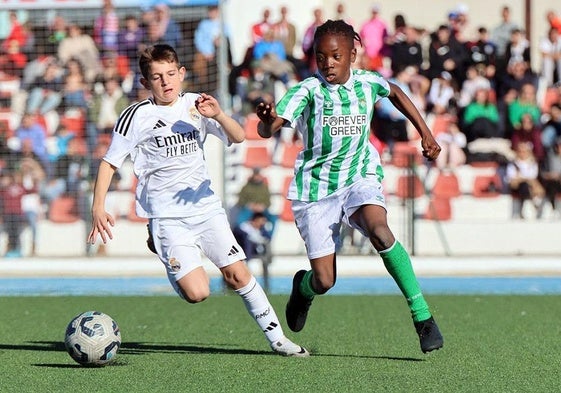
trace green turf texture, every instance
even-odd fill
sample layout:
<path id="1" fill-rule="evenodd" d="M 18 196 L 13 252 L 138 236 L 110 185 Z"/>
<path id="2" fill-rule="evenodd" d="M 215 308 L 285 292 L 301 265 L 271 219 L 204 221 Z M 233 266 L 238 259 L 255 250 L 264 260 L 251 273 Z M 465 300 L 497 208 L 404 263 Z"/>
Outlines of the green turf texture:
<path id="1" fill-rule="evenodd" d="M 289 337 L 308 348 L 313 353 L 311 358 L 287 358 L 272 354 L 263 336 L 236 295 L 215 294 L 201 304 L 190 305 L 175 297 L 0 297 L 0 392 L 273 392 L 561 392 L 560 296 L 429 296 L 428 300 L 445 338 L 444 349 L 422 355 L 404 300 L 397 296 L 318 296 L 314 301 L 306 327 L 298 335 L 288 331 L 284 318 L 284 306 L 288 296 L 270 296 Z M 103 311 L 113 317 L 121 328 L 123 342 L 115 362 L 109 366 L 94 369 L 78 366 L 64 350 L 63 337 L 67 323 L 76 315 L 87 310 Z"/>

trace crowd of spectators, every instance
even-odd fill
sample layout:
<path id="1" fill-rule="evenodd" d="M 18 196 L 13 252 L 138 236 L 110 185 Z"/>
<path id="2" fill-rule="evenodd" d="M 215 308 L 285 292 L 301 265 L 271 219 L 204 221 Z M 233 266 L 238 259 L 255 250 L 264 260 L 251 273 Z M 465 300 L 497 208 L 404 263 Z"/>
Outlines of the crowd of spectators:
<path id="1" fill-rule="evenodd" d="M 358 59 L 354 66 L 378 72 L 400 86 L 411 98 L 431 126 L 446 125 L 433 130 L 444 151 L 436 164 L 439 170 L 452 171 L 459 166 L 480 161 L 498 163 L 504 191 L 521 202 L 512 215 L 521 218 L 523 202 L 532 201 L 539 217 L 546 202 L 560 210 L 561 174 L 560 154 L 561 136 L 561 20 L 553 10 L 547 14 L 543 34 L 539 41 L 539 69 L 532 69 L 531 47 L 522 25 L 512 21 L 508 5 L 496 9 L 501 21 L 494 26 L 475 26 L 465 5 L 461 3 L 443 15 L 441 24 L 435 27 L 410 24 L 402 14 L 395 15 L 391 24 L 382 18 L 380 5 L 366 6 L 369 16 L 365 22 L 354 27 L 362 39 L 362 46 L 357 43 Z M 93 179 L 92 163 L 100 157 L 119 113 L 131 103 L 144 98 L 146 93 L 138 83 L 137 52 L 147 45 L 162 41 L 183 49 L 185 33 L 168 6 L 162 4 L 120 17 L 110 0 L 104 0 L 102 9 L 89 26 L 81 26 L 60 16 L 52 18 L 45 37 L 37 37 L 30 22 L 20 23 L 17 12 L 10 12 L 10 31 L 1 43 L 0 72 L 2 81 L 19 81 L 18 88 L 0 96 L 0 106 L 16 117 L 17 121 L 0 122 L 0 170 L 2 185 L 1 209 L 5 229 L 14 234 L 27 222 L 35 228 L 38 217 L 48 212 L 50 202 L 63 194 L 86 201 L 84 194 Z M 274 100 L 276 90 L 289 88 L 296 82 L 312 75 L 315 70 L 312 43 L 315 28 L 329 18 L 353 22 L 347 15 L 344 2 L 340 2 L 332 14 L 321 8 L 314 9 L 308 26 L 299 37 L 287 6 L 279 7 L 279 20 L 271 20 L 271 8 L 265 7 L 261 19 L 247 27 L 252 40 L 241 64 L 233 64 L 229 49 L 230 31 L 220 23 L 219 8 L 211 6 L 194 31 L 188 68 L 192 90 L 216 93 L 218 77 L 217 53 L 224 42 L 228 45 L 229 89 L 241 122 L 262 100 Z M 373 141 L 384 156 L 391 156 L 395 143 L 414 142 L 409 123 L 385 99 L 380 101 L 371 128 Z M 18 247 L 11 234 L 9 250 L 17 254 Z M 23 201 L 21 210 L 16 209 L 14 199 Z M 7 215 L 20 217 L 7 225 Z M 538 171 L 529 170 L 532 159 Z"/>
<path id="2" fill-rule="evenodd" d="M 538 39 L 539 66 L 532 69 L 531 46 L 523 27 L 512 20 L 508 4 L 497 9 L 501 21 L 494 26 L 475 26 L 470 18 L 469 9 L 465 4 L 459 4 L 443 16 L 443 22 L 434 29 L 411 24 L 400 14 L 395 15 L 392 26 L 380 16 L 380 5 L 376 4 L 367 9 L 371 16 L 361 25 L 354 25 L 362 40 L 362 46 L 357 45 L 358 57 L 355 67 L 376 71 L 398 85 L 407 93 L 426 119 L 442 146 L 443 152 L 436 165 L 440 171 L 452 171 L 460 165 L 482 163 L 496 163 L 501 181 L 500 191 L 514 196 L 513 217 L 522 217 L 522 205 L 529 200 L 536 206 L 536 216 L 541 217 L 544 204 L 549 202 L 559 216 L 558 190 L 560 174 L 554 175 L 556 165 L 550 162 L 557 154 L 557 144 L 561 142 L 561 131 L 558 109 L 561 102 L 561 41 L 559 33 L 561 19 L 553 10 L 546 14 L 543 36 Z M 290 61 L 292 73 L 277 74 L 283 67 L 276 66 L 275 71 L 269 70 L 261 59 L 263 43 L 271 55 L 280 61 L 286 58 L 277 50 L 286 38 L 287 26 L 291 25 L 287 9 L 282 9 L 280 21 L 270 21 L 270 9 L 265 9 L 262 20 L 251 27 L 254 40 L 242 65 L 232 70 L 238 81 L 231 93 L 241 98 L 240 112 L 244 115 L 252 111 L 256 104 L 276 90 L 270 86 L 281 83 L 286 89 L 291 86 L 291 79 L 303 79 L 315 71 L 311 42 L 315 27 L 326 20 L 325 9 L 313 9 L 312 22 L 301 37 L 302 58 Z M 386 100 L 379 100 L 371 127 L 373 143 L 380 149 L 383 157 L 391 156 L 395 143 L 419 143 L 412 139 L 411 124 Z M 521 173 L 512 181 L 515 164 L 528 148 L 538 170 L 535 176 L 529 177 Z M 545 184 L 549 192 L 522 193 L 519 189 L 538 189 L 528 184 Z M 344 3 L 339 2 L 333 16 L 352 22 L 345 13 Z M 300 65 L 302 61 L 306 66 L 303 71 Z M 279 42 L 274 48 L 270 43 Z M 295 47 L 291 40 L 288 47 Z"/>
<path id="3" fill-rule="evenodd" d="M 184 38 L 179 24 L 172 18 L 169 6 L 162 4 L 119 17 L 111 0 L 105 0 L 98 16 L 88 24 L 79 24 L 60 15 L 54 16 L 44 32 L 43 27 L 34 30 L 30 22 L 21 23 L 19 11 L 10 11 L 8 33 L 1 42 L 0 53 L 0 174 L 2 186 L 0 209 L 2 214 L 1 227 L 8 233 L 7 256 L 21 256 L 19 235 L 25 226 L 30 226 L 35 245 L 37 221 L 48 216 L 54 200 L 63 197 L 70 197 L 76 201 L 71 213 L 87 221 L 92 184 L 99 159 L 103 156 L 114 125 L 120 113 L 130 104 L 145 97 L 145 90 L 141 88 L 137 66 L 137 53 L 146 46 L 158 42 L 179 46 Z M 111 189 L 130 191 L 130 184 L 116 182 Z"/>

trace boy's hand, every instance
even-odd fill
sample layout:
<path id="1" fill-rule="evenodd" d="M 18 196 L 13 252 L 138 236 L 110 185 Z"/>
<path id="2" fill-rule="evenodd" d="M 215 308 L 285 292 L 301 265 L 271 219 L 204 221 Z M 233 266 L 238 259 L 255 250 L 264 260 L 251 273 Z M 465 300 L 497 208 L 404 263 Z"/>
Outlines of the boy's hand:
<path id="1" fill-rule="evenodd" d="M 422 137 L 421 141 L 422 151 L 423 156 L 430 160 L 435 160 L 438 156 L 441 150 L 441 148 L 432 135 L 433 134 L 429 134 Z"/>
<path id="2" fill-rule="evenodd" d="M 196 108 L 202 116 L 209 118 L 214 118 L 219 115 L 222 111 L 218 102 L 214 97 L 205 93 L 200 93 L 200 97 L 195 101 Z"/>
<path id="3" fill-rule="evenodd" d="M 275 107 L 273 103 L 259 103 L 256 109 L 256 113 L 260 120 L 265 124 L 272 124 L 277 117 L 277 115 Z"/>

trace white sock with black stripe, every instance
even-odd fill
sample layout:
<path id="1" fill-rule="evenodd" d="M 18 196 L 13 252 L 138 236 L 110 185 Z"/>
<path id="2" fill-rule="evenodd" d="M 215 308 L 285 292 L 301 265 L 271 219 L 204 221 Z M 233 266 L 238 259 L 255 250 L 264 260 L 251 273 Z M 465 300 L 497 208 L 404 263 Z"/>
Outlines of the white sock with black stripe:
<path id="1" fill-rule="evenodd" d="M 260 285 L 253 276 L 252 277 L 247 285 L 234 291 L 241 296 L 248 311 L 257 323 L 270 343 L 276 342 L 285 336 L 277 316 L 264 291 Z"/>

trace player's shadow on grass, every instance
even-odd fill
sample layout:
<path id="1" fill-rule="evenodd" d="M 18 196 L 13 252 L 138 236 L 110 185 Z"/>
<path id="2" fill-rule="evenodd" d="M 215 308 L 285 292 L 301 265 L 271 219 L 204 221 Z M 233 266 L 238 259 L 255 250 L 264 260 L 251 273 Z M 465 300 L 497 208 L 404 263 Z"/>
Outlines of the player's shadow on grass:
<path id="1" fill-rule="evenodd" d="M 128 342 L 122 344 L 119 350 L 119 354 L 134 355 L 140 355 L 152 353 L 189 353 L 212 354 L 249 355 L 273 355 L 273 352 L 266 350 L 255 350 L 240 348 L 228 348 L 229 344 L 210 345 L 204 344 L 196 344 L 185 345 L 158 343 L 132 342 Z M 63 341 L 33 341 L 23 344 L 0 344 L 0 350 L 17 350 L 40 351 L 67 352 Z M 373 355 L 319 353 L 312 350 L 312 357 L 338 357 L 353 358 L 376 359 L 413 362 L 426 361 L 420 358 Z M 47 367 L 58 367 L 65 368 L 82 367 L 78 365 L 58 364 L 36 364 L 36 366 Z"/>
<path id="2" fill-rule="evenodd" d="M 262 354 L 269 354 L 271 351 L 266 351 L 252 350 L 240 348 L 227 348 L 225 343 L 220 346 L 215 346 L 203 344 L 198 345 L 190 344 L 185 344 L 181 345 L 175 344 L 155 343 L 133 342 L 122 343 L 119 353 L 135 355 L 150 353 L 192 353 L 215 354 L 257 355 Z"/>

